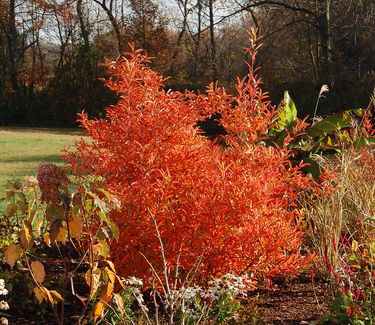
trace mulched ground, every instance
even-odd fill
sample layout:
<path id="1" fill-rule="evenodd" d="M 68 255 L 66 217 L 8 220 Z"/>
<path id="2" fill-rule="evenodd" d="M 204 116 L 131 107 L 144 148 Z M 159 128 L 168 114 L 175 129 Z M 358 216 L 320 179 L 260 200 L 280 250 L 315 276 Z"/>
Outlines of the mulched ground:
<path id="1" fill-rule="evenodd" d="M 323 281 L 316 281 L 312 283 L 310 276 L 306 274 L 288 282 L 281 281 L 273 291 L 267 290 L 260 293 L 262 300 L 260 305 L 262 313 L 262 319 L 261 323 L 266 324 L 314 324 L 317 319 L 323 315 L 329 312 L 329 306 L 332 302 L 333 298 L 331 289 L 329 288 L 329 284 Z"/>

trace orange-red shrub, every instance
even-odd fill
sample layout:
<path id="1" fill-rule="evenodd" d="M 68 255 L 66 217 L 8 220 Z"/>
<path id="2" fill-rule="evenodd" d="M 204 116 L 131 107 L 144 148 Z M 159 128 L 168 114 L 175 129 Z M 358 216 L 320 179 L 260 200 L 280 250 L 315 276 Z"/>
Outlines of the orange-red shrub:
<path id="1" fill-rule="evenodd" d="M 92 141 L 81 140 L 76 146 L 77 151 L 68 153 L 66 157 L 76 174 L 91 173 L 102 176 L 105 180 L 104 187 L 121 200 L 122 208 L 112 216 L 120 230 L 120 241 L 112 248 L 113 258 L 121 275 L 147 276 L 149 267 L 140 253 L 144 254 L 157 270 L 161 270 L 162 264 L 159 244 L 151 215 L 156 218 L 170 267 L 173 269 L 181 247 L 180 265 L 187 271 L 202 254 L 202 261 L 198 275 L 205 277 L 231 272 L 239 274 L 246 272 L 255 274 L 260 278 L 271 278 L 278 274 L 295 274 L 308 260 L 300 255 L 302 236 L 295 202 L 300 191 L 312 185 L 311 181 L 289 162 L 289 151 L 285 148 L 277 149 L 261 145 L 261 139 L 275 120 L 275 112 L 260 89 L 260 82 L 254 74 L 253 65 L 257 49 L 253 49 L 248 77 L 237 82 L 237 96 L 227 95 L 224 89 L 211 85 L 206 94 L 181 93 L 163 90 L 163 78 L 147 66 L 148 58 L 140 51 L 133 51 L 124 55 L 115 62 L 106 62 L 112 78 L 105 81 L 106 85 L 120 96 L 119 103 L 108 108 L 106 118 L 97 120 L 89 120 L 86 114 L 82 114 L 79 121 L 91 136 Z M 215 112 L 221 112 L 221 122 L 228 132 L 225 150 L 204 137 L 196 126 L 197 121 Z"/>

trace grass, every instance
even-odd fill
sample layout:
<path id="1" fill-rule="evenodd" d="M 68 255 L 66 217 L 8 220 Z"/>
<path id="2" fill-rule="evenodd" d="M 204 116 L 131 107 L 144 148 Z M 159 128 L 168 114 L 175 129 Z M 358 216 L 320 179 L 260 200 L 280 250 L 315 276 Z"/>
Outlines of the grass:
<path id="1" fill-rule="evenodd" d="M 40 162 L 52 162 L 62 166 L 64 164 L 60 159 L 60 153 L 63 147 L 74 144 L 75 139 L 79 139 L 82 134 L 80 130 L 62 129 L 19 128 L 0 127 L 0 198 L 2 198 L 5 190 L 7 181 L 16 178 L 22 178 L 29 175 L 35 175 L 38 166 Z M 4 202 L 0 199 L 0 215 L 2 215 L 4 208 Z"/>

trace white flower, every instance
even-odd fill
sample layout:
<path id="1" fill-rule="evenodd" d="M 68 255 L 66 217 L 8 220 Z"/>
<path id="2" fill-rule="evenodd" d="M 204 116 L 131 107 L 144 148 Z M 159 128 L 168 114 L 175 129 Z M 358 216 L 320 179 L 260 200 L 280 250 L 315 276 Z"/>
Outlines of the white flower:
<path id="1" fill-rule="evenodd" d="M 193 309 L 189 308 L 188 307 L 185 311 L 185 315 L 186 314 L 191 318 L 194 320 L 199 319 L 200 315 L 199 312 Z"/>
<path id="2" fill-rule="evenodd" d="M 0 320 L 0 324 L 3 325 L 8 325 L 8 320 L 4 317 L 3 316 Z"/>
<path id="3" fill-rule="evenodd" d="M 1 301 L 0 302 L 0 310 L 8 310 L 10 308 L 7 302 L 3 300 Z"/>
<path id="4" fill-rule="evenodd" d="M 142 280 L 137 278 L 133 276 L 126 279 L 123 279 L 123 281 L 126 285 L 133 286 L 143 286 L 143 282 Z"/>
<path id="5" fill-rule="evenodd" d="M 8 294 L 8 290 L 4 287 L 0 287 L 0 295 L 7 295 Z"/>

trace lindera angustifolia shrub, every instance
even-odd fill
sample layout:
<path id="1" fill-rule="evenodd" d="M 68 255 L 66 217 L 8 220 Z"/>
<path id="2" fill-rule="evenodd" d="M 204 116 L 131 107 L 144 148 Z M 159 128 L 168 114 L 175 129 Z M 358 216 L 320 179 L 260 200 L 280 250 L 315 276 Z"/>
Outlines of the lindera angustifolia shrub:
<path id="1" fill-rule="evenodd" d="M 120 229 L 119 244 L 112 245 L 113 260 L 119 273 L 125 277 L 136 276 L 145 281 L 148 277 L 165 276 L 163 259 L 159 250 L 159 242 L 154 230 L 156 220 L 168 259 L 174 261 L 179 257 L 182 272 L 192 269 L 194 264 L 203 252 L 201 265 L 197 271 L 196 281 L 203 284 L 209 279 L 231 272 L 235 274 L 253 273 L 258 280 L 269 285 L 277 275 L 296 275 L 311 262 L 311 257 L 301 251 L 303 233 L 296 201 L 301 192 L 317 185 L 302 172 L 300 166 L 291 164 L 291 151 L 285 146 L 281 148 L 267 147 L 260 141 L 274 123 L 277 114 L 261 87 L 261 80 L 256 74 L 255 58 L 259 48 L 255 36 L 247 53 L 250 57 L 247 76 L 238 79 L 235 87 L 236 93 L 232 95 L 214 83 L 208 86 L 206 92 L 199 94 L 168 91 L 164 90 L 164 78 L 148 66 L 149 58 L 140 50 L 133 48 L 115 61 L 107 61 L 108 72 L 112 76 L 104 83 L 119 96 L 119 102 L 107 109 L 106 118 L 92 120 L 84 113 L 79 115 L 79 121 L 89 136 L 76 143 L 75 149 L 67 152 L 65 158 L 69 163 L 73 174 L 93 174 L 105 179 L 103 187 L 119 199 L 122 208 L 111 216 Z M 216 113 L 220 113 L 220 122 L 227 132 L 225 136 L 225 148 L 207 139 L 199 130 L 197 123 Z M 180 255 L 179 248 L 183 238 L 184 244 Z M 149 264 L 153 265 L 156 272 L 151 272 Z"/>
<path id="2" fill-rule="evenodd" d="M 7 205 L 4 217 L 2 221 L 16 236 L 12 237 L 13 243 L 8 246 L 5 251 L 6 261 L 13 270 L 16 264 L 28 269 L 30 278 L 34 285 L 33 290 L 38 303 L 46 302 L 51 308 L 58 323 L 62 324 L 64 320 L 64 304 L 66 299 L 79 299 L 83 304 L 79 318 L 81 322 L 85 317 L 96 319 L 100 318 L 107 303 L 112 299 L 112 295 L 116 282 L 123 284 L 118 279 L 115 268 L 110 259 L 110 245 L 112 241 L 118 239 L 118 229 L 109 216 L 109 211 L 118 207 L 118 201 L 104 190 L 94 185 L 99 180 L 88 177 L 73 180 L 68 177 L 63 169 L 51 163 L 42 163 L 39 167 L 37 177 L 28 177 L 23 181 L 12 181 L 6 192 Z M 53 269 L 48 260 L 48 255 L 51 251 L 59 259 L 63 270 L 53 275 L 60 280 L 52 283 L 60 283 L 60 286 L 51 286 L 51 282 L 47 271 Z M 76 292 L 75 287 L 82 277 L 81 269 L 85 269 L 84 279 L 88 288 L 85 296 L 80 292 Z"/>

